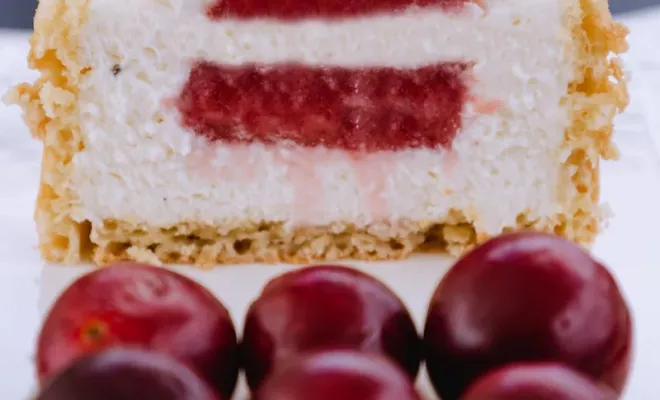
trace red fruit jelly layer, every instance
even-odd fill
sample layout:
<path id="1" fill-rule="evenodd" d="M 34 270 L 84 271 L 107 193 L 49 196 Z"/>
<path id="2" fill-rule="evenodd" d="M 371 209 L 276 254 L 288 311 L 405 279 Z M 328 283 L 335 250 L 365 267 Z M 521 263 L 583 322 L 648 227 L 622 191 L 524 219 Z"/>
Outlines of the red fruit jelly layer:
<path id="1" fill-rule="evenodd" d="M 305 18 L 338 18 L 365 15 L 386 12 L 396 12 L 411 7 L 439 6 L 447 10 L 458 9 L 472 0 L 380 0 L 374 1 L 360 0 L 232 0 L 218 0 L 209 7 L 207 11 L 208 16 L 213 19 L 234 18 L 240 19 L 257 18 L 275 18 L 285 20 L 293 20 Z"/>
<path id="2" fill-rule="evenodd" d="M 267 66 L 251 65 L 238 67 L 199 62 L 194 67 L 177 101 L 184 126 L 209 139 L 235 143 L 292 143 L 308 147 L 322 146 L 353 151 L 377 151 L 410 148 L 449 146 L 461 127 L 461 111 L 469 96 L 467 88 L 469 63 L 445 63 L 414 69 L 402 69 L 375 67 L 355 69 L 338 67 L 313 67 L 291 64 Z"/>

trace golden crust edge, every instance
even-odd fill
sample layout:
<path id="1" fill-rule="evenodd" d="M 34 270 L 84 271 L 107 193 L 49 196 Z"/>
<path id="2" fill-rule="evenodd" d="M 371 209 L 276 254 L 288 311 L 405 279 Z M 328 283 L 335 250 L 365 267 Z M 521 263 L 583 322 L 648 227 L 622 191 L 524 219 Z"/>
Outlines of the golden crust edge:
<path id="1" fill-rule="evenodd" d="M 72 205 L 78 201 L 70 183 L 73 156 L 84 148 L 76 110 L 77 86 L 86 70 L 78 61 L 78 40 L 90 0 L 41 0 L 35 19 L 35 32 L 31 39 L 30 67 L 41 72 L 41 76 L 34 84 L 19 84 L 8 93 L 7 100 L 23 107 L 25 121 L 33 136 L 43 141 L 42 174 L 35 214 L 42 256 L 48 261 L 71 264 L 90 260 L 100 265 L 118 260 L 134 260 L 150 262 L 188 263 L 206 266 L 218 263 L 285 262 L 299 263 L 347 258 L 373 260 L 405 258 L 416 250 L 440 250 L 459 254 L 475 244 L 486 240 L 487 236 L 475 232 L 474 228 L 458 210 L 446 221 L 426 221 L 410 223 L 391 237 L 375 233 L 375 228 L 356 229 L 347 224 L 333 227 L 307 228 L 285 234 L 280 224 L 240 224 L 223 234 L 218 233 L 217 228 L 196 224 L 186 224 L 168 229 L 151 229 L 120 221 L 107 221 L 100 227 L 92 227 L 89 221 L 77 222 L 72 217 Z M 528 221 L 523 214 L 513 229 L 532 229 L 553 232 L 585 245 L 591 244 L 600 229 L 604 217 L 599 206 L 599 160 L 616 158 L 616 149 L 612 141 L 613 119 L 628 103 L 626 84 L 621 67 L 616 58 L 607 59 L 611 53 L 625 53 L 627 28 L 611 19 L 607 0 L 578 0 L 566 16 L 574 34 L 567 50 L 576 55 L 578 78 L 570 84 L 568 99 L 572 112 L 572 123 L 566 131 L 566 147 L 570 154 L 562 168 L 566 182 L 560 203 L 565 205 L 565 212 L 545 221 Z M 241 251 L 241 243 L 266 240 L 266 248 L 257 246 L 258 251 Z M 215 238 L 203 239 L 215 230 Z M 339 248 L 338 240 L 349 248 Z"/>
<path id="2" fill-rule="evenodd" d="M 618 159 L 618 151 L 613 141 L 614 118 L 626 108 L 629 102 L 627 83 L 618 55 L 625 53 L 628 49 L 627 41 L 628 29 L 622 24 L 613 20 L 607 0 L 578 0 L 567 15 L 572 30 L 572 37 L 568 51 L 574 53 L 577 61 L 576 70 L 576 79 L 570 83 L 567 97 L 572 123 L 565 131 L 565 146 L 569 155 L 562 168 L 566 183 L 559 203 L 566 204 L 566 213 L 557 217 L 555 232 L 578 242 L 589 244 L 594 241 L 607 217 L 600 205 L 600 192 L 599 165 L 601 160 Z"/>
<path id="3" fill-rule="evenodd" d="M 76 109 L 78 85 L 86 69 L 78 63 L 78 45 L 81 28 L 85 21 L 87 6 L 90 0 L 40 0 L 34 20 L 34 32 L 30 39 L 29 67 L 40 72 L 40 78 L 32 84 L 22 83 L 12 88 L 5 96 L 6 102 L 19 105 L 23 111 L 23 117 L 33 137 L 43 142 L 40 185 L 34 215 L 37 227 L 40 253 L 47 261 L 76 263 L 84 258 L 84 249 L 88 246 L 89 238 L 84 231 L 84 226 L 73 220 L 71 210 L 76 198 L 70 182 L 73 167 L 71 161 L 76 153 L 84 149 Z"/>

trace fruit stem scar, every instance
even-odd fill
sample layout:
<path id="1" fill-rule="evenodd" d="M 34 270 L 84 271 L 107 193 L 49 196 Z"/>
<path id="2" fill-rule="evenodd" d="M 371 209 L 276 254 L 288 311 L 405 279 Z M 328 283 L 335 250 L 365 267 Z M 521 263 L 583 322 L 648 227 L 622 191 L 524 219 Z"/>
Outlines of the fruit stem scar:
<path id="1" fill-rule="evenodd" d="M 84 343 L 92 345 L 96 345 L 101 344 L 102 340 L 107 337 L 109 330 L 108 324 L 104 322 L 97 319 L 94 319 L 87 322 L 84 326 L 81 331 L 81 339 Z"/>

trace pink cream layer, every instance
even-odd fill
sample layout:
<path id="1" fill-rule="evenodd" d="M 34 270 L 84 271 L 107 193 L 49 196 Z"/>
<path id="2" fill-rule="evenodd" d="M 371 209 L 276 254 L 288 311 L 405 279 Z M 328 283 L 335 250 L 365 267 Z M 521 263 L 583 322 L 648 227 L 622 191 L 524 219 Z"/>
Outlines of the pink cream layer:
<path id="1" fill-rule="evenodd" d="M 400 161 L 396 156 L 397 152 L 383 152 L 370 154 L 346 152 L 321 148 L 282 147 L 264 147 L 260 156 L 272 160 L 270 168 L 277 169 L 284 167 L 286 171 L 286 178 L 293 191 L 292 213 L 294 225 L 311 226 L 321 222 L 324 210 L 324 200 L 327 194 L 319 172 L 319 166 L 325 166 L 341 164 L 349 165 L 354 181 L 358 188 L 358 194 L 363 212 L 372 221 L 387 221 L 391 215 L 391 206 L 387 199 L 390 175 Z M 187 158 L 187 165 L 189 172 L 211 183 L 224 181 L 234 183 L 249 182 L 257 178 L 262 160 L 256 160 L 257 155 L 246 145 L 229 145 L 221 150 L 229 155 L 220 165 L 216 164 L 219 150 L 213 145 L 193 151 Z M 437 157 L 446 159 L 445 167 L 449 168 L 453 159 L 452 152 L 447 152 L 444 156 L 439 153 Z"/>

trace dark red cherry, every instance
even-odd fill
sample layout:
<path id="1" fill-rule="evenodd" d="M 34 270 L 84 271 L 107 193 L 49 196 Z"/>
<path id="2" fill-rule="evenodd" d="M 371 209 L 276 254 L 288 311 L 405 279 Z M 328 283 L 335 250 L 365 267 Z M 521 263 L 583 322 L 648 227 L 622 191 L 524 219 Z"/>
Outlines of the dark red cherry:
<path id="1" fill-rule="evenodd" d="M 206 289 L 194 281 L 165 268 L 133 263 L 120 263 L 96 270 L 78 279 L 61 294 L 50 309 L 39 335 L 37 349 L 37 370 L 41 383 L 82 356 L 112 347 L 127 346 L 165 353 L 195 369 L 217 389 L 221 395 L 230 398 L 237 380 L 239 358 L 236 334 L 232 320 L 226 308 Z"/>
<path id="2" fill-rule="evenodd" d="M 421 400 L 408 375 L 389 359 L 373 353 L 359 353 L 352 351 L 330 351 L 310 354 L 281 365 L 270 374 L 254 395 L 253 400 L 400 400 Z"/>
<path id="3" fill-rule="evenodd" d="M 185 365 L 161 353 L 115 348 L 78 358 L 71 364 L 54 375 L 42 389 L 36 400 L 201 400 L 221 400 L 204 380 Z"/>
<path id="4" fill-rule="evenodd" d="M 251 389 L 256 389 L 268 373 L 280 363 L 305 353 L 331 349 L 350 349 L 358 351 L 384 354 L 400 365 L 411 378 L 415 377 L 419 369 L 421 348 L 419 336 L 409 313 L 402 301 L 387 287 L 373 277 L 353 269 L 337 266 L 315 266 L 286 273 L 267 284 L 261 294 L 249 308 L 245 323 L 243 343 L 244 368 Z"/>
<path id="5" fill-rule="evenodd" d="M 617 400 L 618 396 L 612 388 L 595 382 L 588 377 L 564 365 L 556 363 L 533 363 L 529 364 L 512 364 L 493 371 L 476 381 L 461 398 L 461 400 L 612 400 Z"/>
<path id="6" fill-rule="evenodd" d="M 424 336 L 425 357 L 431 380 L 439 395 L 445 400 L 457 399 L 470 383 L 493 368 L 517 361 L 553 361 L 562 362 L 596 381 L 604 383 L 621 392 L 628 374 L 631 349 L 631 315 L 615 280 L 605 267 L 572 242 L 547 234 L 526 232 L 505 235 L 492 240 L 477 248 L 458 261 L 441 281 L 430 302 Z"/>

